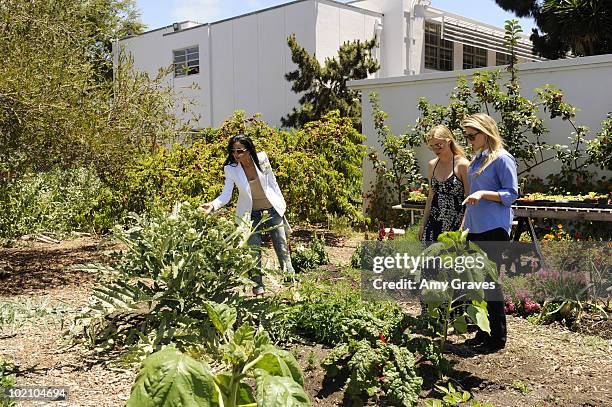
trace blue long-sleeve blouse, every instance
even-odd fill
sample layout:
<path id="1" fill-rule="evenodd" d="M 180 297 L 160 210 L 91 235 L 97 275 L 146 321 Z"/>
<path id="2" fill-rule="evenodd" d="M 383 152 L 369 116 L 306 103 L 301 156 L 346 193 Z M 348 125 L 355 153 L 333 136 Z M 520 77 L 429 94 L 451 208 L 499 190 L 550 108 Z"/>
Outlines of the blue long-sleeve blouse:
<path id="1" fill-rule="evenodd" d="M 513 212 L 511 206 L 518 196 L 517 166 L 514 157 L 505 150 L 501 150 L 496 158 L 484 169 L 480 175 L 476 175 L 476 171 L 481 167 L 484 157 L 488 156 L 489 151 L 485 150 L 478 155 L 468 168 L 468 177 L 470 185 L 470 194 L 480 190 L 499 192 L 501 202 L 480 199 L 476 204 L 467 206 L 466 219 L 464 227 L 472 233 L 481 233 L 498 228 L 502 228 L 510 234 L 513 217 Z"/>

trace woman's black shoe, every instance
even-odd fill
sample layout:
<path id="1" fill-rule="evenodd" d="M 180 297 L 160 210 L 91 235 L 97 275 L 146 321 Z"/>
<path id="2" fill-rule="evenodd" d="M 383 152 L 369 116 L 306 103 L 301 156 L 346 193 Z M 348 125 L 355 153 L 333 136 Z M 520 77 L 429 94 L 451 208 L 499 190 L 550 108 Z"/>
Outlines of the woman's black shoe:
<path id="1" fill-rule="evenodd" d="M 475 337 L 471 339 L 469 339 L 464 342 L 464 345 L 474 347 L 480 346 L 481 345 L 488 341 L 489 338 L 487 334 L 481 331 L 478 331 Z"/>

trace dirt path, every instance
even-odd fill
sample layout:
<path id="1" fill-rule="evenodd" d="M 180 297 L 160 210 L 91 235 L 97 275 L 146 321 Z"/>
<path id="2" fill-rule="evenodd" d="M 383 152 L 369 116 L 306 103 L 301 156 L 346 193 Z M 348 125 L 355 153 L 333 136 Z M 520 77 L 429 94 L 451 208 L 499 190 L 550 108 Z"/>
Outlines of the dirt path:
<path id="1" fill-rule="evenodd" d="M 463 356 L 449 355 L 457 372 L 453 375 L 481 401 L 488 401 L 497 406 L 611 406 L 612 341 L 571 332 L 558 327 L 536 326 L 520 318 L 509 317 L 509 338 L 507 348 L 496 354 Z M 120 406 L 126 403 L 136 371 L 112 368 L 103 360 L 94 358 L 91 352 L 80 346 L 67 347 L 62 333 L 66 328 L 59 317 L 52 318 L 46 317 L 15 329 L 5 325 L 0 331 L 0 358 L 15 365 L 18 373 L 17 385 L 67 386 L 70 394 L 68 402 L 54 402 L 52 406 Z M 35 302 L 44 299 L 52 306 L 60 306 L 67 311 L 64 316 L 68 321 L 77 309 L 85 305 L 93 283 L 93 276 L 84 273 L 68 270 L 71 264 L 104 260 L 103 251 L 109 250 L 93 238 L 83 238 L 58 244 L 37 244 L 24 248 L 0 249 L 0 260 L 5 270 L 0 276 L 0 301 L 8 299 L 27 299 Z M 342 396 L 341 390 L 323 386 L 324 377 L 318 364 L 329 351 L 320 347 L 299 346 L 294 350 L 305 370 L 306 387 L 315 406 L 341 406 Z M 330 256 L 334 264 L 347 263 L 360 238 L 326 239 L 331 243 Z M 29 402 L 18 405 L 45 405 L 41 403 Z M 422 396 L 427 397 L 429 390 L 425 389 Z M 307 235 L 295 239 L 307 239 Z"/>

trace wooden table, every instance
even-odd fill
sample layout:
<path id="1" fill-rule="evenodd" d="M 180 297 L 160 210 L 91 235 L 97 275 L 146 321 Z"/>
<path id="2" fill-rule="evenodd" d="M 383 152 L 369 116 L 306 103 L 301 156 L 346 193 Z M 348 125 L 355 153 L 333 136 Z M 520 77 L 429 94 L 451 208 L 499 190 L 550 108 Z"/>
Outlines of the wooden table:
<path id="1" fill-rule="evenodd" d="M 528 231 L 540 260 L 543 262 L 539 241 L 536 235 L 532 219 L 537 218 L 544 218 L 570 220 L 587 220 L 612 222 L 612 208 L 561 207 L 547 206 L 539 204 L 535 205 L 512 205 L 516 226 L 513 231 L 511 239 L 518 242 L 523 231 Z M 414 224 L 414 211 L 423 211 L 425 207 L 425 203 L 420 204 L 394 205 L 391 209 L 400 210 L 411 210 L 411 224 Z"/>

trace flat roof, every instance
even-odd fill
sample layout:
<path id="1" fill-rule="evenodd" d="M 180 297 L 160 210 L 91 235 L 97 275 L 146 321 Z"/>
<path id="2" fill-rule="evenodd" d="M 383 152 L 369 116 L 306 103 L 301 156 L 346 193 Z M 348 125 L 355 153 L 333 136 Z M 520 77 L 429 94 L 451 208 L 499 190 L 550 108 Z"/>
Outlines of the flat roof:
<path id="1" fill-rule="evenodd" d="M 320 3 L 324 3 L 338 7 L 355 11 L 373 16 L 382 17 L 383 14 L 344 3 L 334 0 L 295 0 L 285 3 L 268 7 L 266 8 L 243 14 L 208 23 L 201 23 L 189 20 L 180 22 L 178 23 L 181 24 L 187 22 L 193 22 L 199 24 L 191 27 L 174 32 L 168 33 L 169 34 L 179 33 L 191 29 L 208 25 L 214 25 L 241 18 L 269 11 L 275 9 L 307 1 L 311 1 Z M 142 33 L 123 37 L 118 40 L 120 41 L 165 29 L 172 28 L 172 24 L 166 26 L 146 31 Z"/>

